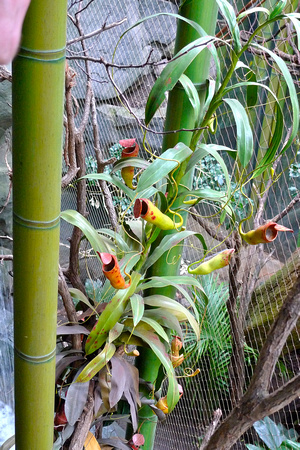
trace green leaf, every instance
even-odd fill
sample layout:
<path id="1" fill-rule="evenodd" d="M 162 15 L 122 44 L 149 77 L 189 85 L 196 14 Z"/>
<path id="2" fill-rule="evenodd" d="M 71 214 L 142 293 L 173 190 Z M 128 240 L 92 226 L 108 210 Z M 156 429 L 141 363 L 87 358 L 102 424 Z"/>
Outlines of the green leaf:
<path id="1" fill-rule="evenodd" d="M 111 173 L 115 173 L 117 171 L 129 166 L 136 167 L 144 169 L 148 167 L 150 163 L 147 161 L 141 158 L 137 157 L 129 157 L 125 158 L 122 158 L 114 163 Z"/>
<path id="2" fill-rule="evenodd" d="M 197 123 L 196 121 L 196 125 L 198 128 L 201 124 L 203 119 L 206 114 L 214 95 L 216 88 L 216 86 L 218 86 L 217 82 L 214 80 L 210 79 L 208 82 L 208 86 L 206 99 L 202 110 L 200 112 L 199 119 Z"/>
<path id="3" fill-rule="evenodd" d="M 139 323 L 143 316 L 144 312 L 144 303 L 143 299 L 140 295 L 136 294 L 133 294 L 130 299 L 131 306 L 133 317 L 133 323 L 135 327 L 138 323 Z"/>
<path id="4" fill-rule="evenodd" d="M 165 99 L 165 93 L 173 89 L 180 77 L 191 63 L 199 54 L 203 50 L 207 47 L 207 45 L 215 40 L 215 38 L 210 36 L 204 36 L 183 47 L 167 65 L 163 70 L 160 76 L 156 81 L 152 88 L 148 98 L 145 110 L 145 122 L 147 126 L 157 110 Z"/>
<path id="5" fill-rule="evenodd" d="M 73 298 L 87 305 L 92 310 L 97 314 L 96 310 L 94 308 L 88 299 L 79 289 L 73 288 L 69 288 L 69 291 L 72 297 Z"/>
<path id="6" fill-rule="evenodd" d="M 220 165 L 224 175 L 226 183 L 227 189 L 226 194 L 229 198 L 231 195 L 231 184 L 229 175 L 228 170 L 223 158 L 219 155 L 218 150 L 232 151 L 232 149 L 228 149 L 227 147 L 219 145 L 213 144 L 201 144 L 199 149 L 202 149 L 208 154 L 212 155 L 217 161 Z"/>
<path id="7" fill-rule="evenodd" d="M 119 337 L 123 331 L 124 327 L 124 325 L 118 322 L 114 325 L 114 327 L 109 331 L 108 338 L 108 342 L 111 343 Z"/>
<path id="8" fill-rule="evenodd" d="M 111 343 L 107 343 L 102 351 L 86 366 L 80 374 L 76 381 L 83 383 L 88 381 L 92 379 L 108 362 L 114 354 L 116 350 L 116 346 Z"/>
<path id="9" fill-rule="evenodd" d="M 226 151 L 226 152 L 230 151 L 230 152 L 234 151 L 234 150 L 228 147 L 220 145 L 214 144 L 201 144 L 193 153 L 187 165 L 186 173 L 193 169 L 196 164 L 200 162 L 203 158 L 209 154 L 215 155 L 215 151 Z M 219 159 L 219 161 L 222 167 L 222 170 L 226 172 L 227 168 L 225 163 L 222 157 L 220 156 L 218 157 L 222 159 L 222 164 Z M 210 153 L 212 149 L 213 153 Z M 228 179 L 229 181 L 229 177 L 228 175 Z"/>
<path id="10" fill-rule="evenodd" d="M 300 24 L 298 18 L 299 20 L 299 14 L 296 14 L 293 13 L 285 15 L 285 19 L 286 18 L 290 19 L 293 24 L 294 27 L 297 34 L 298 50 L 300 50 Z"/>
<path id="11" fill-rule="evenodd" d="M 178 283 L 178 276 L 154 276 L 147 281 L 139 285 L 139 289 L 144 290 L 152 288 L 159 288 L 167 286 L 173 286 L 182 293 L 184 297 L 190 304 L 194 311 L 197 320 L 199 320 L 198 310 L 195 306 L 195 303 L 188 293 L 181 285 L 186 285 L 190 287 L 192 286 L 196 288 L 200 291 L 206 302 L 208 302 L 208 299 L 202 286 L 196 278 L 189 276 L 180 276 L 180 283 Z"/>
<path id="12" fill-rule="evenodd" d="M 282 445 L 279 448 L 279 450 L 294 450 L 292 449 L 299 450 L 300 448 L 300 443 L 295 442 L 291 440 L 287 439 L 288 440 L 283 441 Z"/>
<path id="13" fill-rule="evenodd" d="M 150 326 L 153 330 L 153 332 L 155 332 L 161 337 L 168 343 L 169 343 L 169 338 L 167 334 L 164 330 L 162 326 L 154 319 L 146 316 L 143 316 L 141 320 L 139 328 L 143 328 L 147 329 L 147 327 L 143 327 L 142 322 L 146 324 L 146 326 Z"/>
<path id="14" fill-rule="evenodd" d="M 226 0 L 216 0 L 218 4 L 222 14 L 228 24 L 231 33 L 234 41 L 234 49 L 237 54 L 241 49 L 240 35 L 240 31 L 237 22 L 235 13 L 233 8 L 230 3 Z"/>
<path id="15" fill-rule="evenodd" d="M 121 190 L 132 200 L 133 200 L 136 194 L 135 195 L 135 190 L 133 190 L 126 186 L 118 177 L 104 173 L 97 173 L 93 174 L 89 174 L 82 177 L 81 179 L 83 179 L 87 178 L 91 180 L 102 180 L 107 182 L 117 187 Z"/>
<path id="16" fill-rule="evenodd" d="M 165 327 L 167 327 L 171 330 L 175 331 L 177 335 L 181 338 L 181 339 L 184 344 L 184 339 L 182 331 L 178 320 L 176 316 L 170 312 L 170 311 L 163 308 L 153 308 L 155 309 L 151 309 L 145 310 L 144 317 L 148 317 L 153 319 Z"/>
<path id="17" fill-rule="evenodd" d="M 276 17 L 277 16 L 281 14 L 287 3 L 287 0 L 277 0 L 275 5 L 276 5 L 274 9 L 270 12 L 269 20 L 275 19 Z"/>
<path id="18" fill-rule="evenodd" d="M 163 308 L 167 310 L 176 316 L 179 321 L 188 321 L 196 334 L 197 340 L 199 340 L 200 336 L 199 324 L 195 319 L 193 315 L 182 305 L 176 301 L 171 299 L 168 297 L 161 295 L 155 295 L 149 296 L 144 298 L 144 303 L 148 305 L 154 307 L 159 307 Z"/>
<path id="19" fill-rule="evenodd" d="M 178 143 L 175 147 L 167 150 L 161 155 L 154 160 L 151 164 L 141 175 L 137 185 L 136 196 L 138 192 L 139 197 L 142 191 L 148 188 L 156 183 L 166 176 L 175 169 L 185 160 L 192 154 L 192 152 L 189 147 L 182 143 Z"/>
<path id="20" fill-rule="evenodd" d="M 277 450 L 285 439 L 285 437 L 280 431 L 275 422 L 268 417 L 266 417 L 262 420 L 256 421 L 253 426 L 255 430 L 259 436 L 268 447 L 269 449 L 273 450 Z"/>
<path id="21" fill-rule="evenodd" d="M 171 248 L 179 244 L 180 242 L 188 237 L 193 235 L 204 241 L 204 238 L 198 233 L 192 231 L 184 230 L 186 231 L 175 232 L 171 234 L 164 236 L 160 244 L 147 259 L 143 265 L 142 270 L 145 271 L 152 265 L 166 252 Z"/>
<path id="22" fill-rule="evenodd" d="M 112 238 L 115 242 L 115 246 L 117 250 L 121 250 L 121 252 L 125 253 L 130 251 L 130 249 L 128 245 L 122 237 L 117 233 L 113 230 L 106 228 L 99 228 L 101 229 L 97 229 L 97 231 L 98 233 L 107 235 Z"/>
<path id="23" fill-rule="evenodd" d="M 299 249 L 300 245 L 300 228 L 298 231 L 297 246 Z"/>
<path id="24" fill-rule="evenodd" d="M 269 54 L 274 60 L 278 66 L 283 76 L 288 87 L 290 96 L 290 100 L 292 107 L 292 128 L 290 136 L 286 143 L 277 156 L 284 154 L 285 152 L 290 146 L 294 139 L 297 135 L 299 127 L 299 103 L 295 86 L 294 82 L 287 66 L 283 60 L 273 52 L 266 47 L 261 46 L 258 44 L 251 44 L 252 46 Z M 253 177 L 257 176 L 264 171 L 269 164 L 272 163 L 275 153 L 270 152 L 271 154 L 267 152 L 260 163 L 258 168 L 254 171 Z"/>
<path id="25" fill-rule="evenodd" d="M 274 110 L 276 115 L 275 126 L 273 134 L 270 142 L 268 151 L 263 158 L 258 164 L 254 172 L 253 176 L 254 178 L 261 174 L 268 166 L 270 164 L 271 164 L 282 139 L 283 127 L 283 115 L 281 107 L 279 101 L 273 91 L 267 86 L 261 83 L 249 82 L 241 82 L 229 87 L 224 91 L 224 95 L 234 89 L 246 86 L 247 88 L 251 85 L 255 85 L 262 88 L 267 90 L 274 98 L 277 106 Z"/>
<path id="26" fill-rule="evenodd" d="M 255 83 L 257 82 L 256 73 L 251 70 L 250 69 L 248 80 L 250 82 L 247 86 L 246 96 L 247 102 L 247 106 L 250 107 L 254 106 L 257 104 L 258 96 L 258 87 Z"/>
<path id="27" fill-rule="evenodd" d="M 102 252 L 107 252 L 108 250 L 107 246 L 105 245 L 104 241 L 92 225 L 78 212 L 74 210 L 66 210 L 61 213 L 61 218 L 73 225 L 81 229 L 83 233 L 89 241 L 95 252 L 97 251 Z"/>
<path id="28" fill-rule="evenodd" d="M 244 168 L 246 167 L 250 160 L 252 156 L 253 152 L 253 137 L 252 132 L 247 114 L 243 106 L 238 100 L 234 99 L 224 99 L 224 102 L 229 105 L 233 113 L 237 129 L 237 146 L 238 156 L 241 163 Z"/>
<path id="29" fill-rule="evenodd" d="M 177 383 L 174 370 L 169 356 L 164 346 L 156 334 L 138 327 L 134 329 L 133 334 L 134 334 L 142 339 L 147 343 L 163 365 L 166 371 L 167 376 L 169 381 L 167 395 L 167 400 L 169 412 L 173 410 L 177 403 L 179 399 L 178 383 Z"/>
<path id="30" fill-rule="evenodd" d="M 134 292 L 136 288 L 141 275 L 136 273 L 133 273 L 130 287 L 126 289 L 117 291 L 115 295 L 106 306 L 104 310 L 101 314 L 96 324 L 90 334 L 86 343 L 85 350 L 87 355 L 92 353 L 101 347 L 105 341 L 107 337 L 110 330 L 114 327 L 121 317 L 124 312 L 127 305 L 131 296 Z"/>
<path id="31" fill-rule="evenodd" d="M 196 124 L 198 120 L 200 115 L 200 101 L 199 96 L 197 90 L 192 82 L 189 77 L 188 77 L 184 74 L 182 74 L 179 79 L 179 81 L 182 85 L 193 108 L 194 116 L 194 121 Z"/>
<path id="32" fill-rule="evenodd" d="M 251 14 L 256 13 L 262 12 L 269 16 L 270 12 L 267 8 L 261 7 L 255 7 L 253 8 L 247 9 L 247 10 L 238 15 L 237 19 L 235 20 L 239 21 L 244 17 Z"/>

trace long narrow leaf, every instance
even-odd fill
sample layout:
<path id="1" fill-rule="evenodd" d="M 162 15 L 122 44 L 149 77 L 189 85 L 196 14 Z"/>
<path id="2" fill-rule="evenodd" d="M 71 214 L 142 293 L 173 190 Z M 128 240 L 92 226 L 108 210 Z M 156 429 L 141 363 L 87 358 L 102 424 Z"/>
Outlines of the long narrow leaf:
<path id="1" fill-rule="evenodd" d="M 84 383 L 92 379 L 108 362 L 114 354 L 116 350 L 116 346 L 112 343 L 107 343 L 102 351 L 86 366 L 77 378 L 76 382 Z"/>
<path id="2" fill-rule="evenodd" d="M 159 359 L 165 368 L 169 383 L 168 388 L 167 396 L 167 400 L 169 412 L 173 410 L 177 403 L 179 399 L 178 383 L 177 383 L 174 370 L 168 354 L 164 346 L 159 339 L 155 333 L 137 328 L 132 332 L 137 336 L 144 340 L 150 347 Z"/>
<path id="3" fill-rule="evenodd" d="M 139 323 L 143 316 L 144 312 L 144 303 L 143 298 L 139 295 L 137 294 L 135 294 L 131 296 L 130 300 L 133 317 L 133 323 L 135 327 L 138 323 Z"/>
<path id="4" fill-rule="evenodd" d="M 86 175 L 81 178 L 81 179 L 100 180 L 102 180 L 114 185 L 124 192 L 131 200 L 133 200 L 135 196 L 135 191 L 126 186 L 118 177 L 104 173 L 95 173 L 93 174 Z"/>
<path id="5" fill-rule="evenodd" d="M 198 341 L 200 337 L 199 325 L 192 314 L 182 305 L 178 302 L 167 297 L 162 295 L 155 295 L 149 296 L 144 298 L 144 303 L 148 305 L 154 307 L 161 307 L 167 309 L 177 317 L 179 321 L 188 321 L 192 327 L 195 333 Z"/>
<path id="6" fill-rule="evenodd" d="M 180 337 L 182 342 L 184 343 L 184 339 L 182 331 L 178 320 L 176 316 L 170 312 L 170 311 L 163 308 L 155 308 L 151 309 L 145 310 L 144 317 L 152 318 L 153 319 L 157 322 L 164 326 L 168 327 L 170 330 L 174 330 L 179 337 Z M 194 336 L 193 334 L 193 338 L 194 340 Z"/>
<path id="7" fill-rule="evenodd" d="M 107 252 L 107 247 L 101 237 L 90 223 L 78 212 L 74 210 L 66 210 L 61 213 L 61 218 L 73 225 L 81 229 L 81 230 L 89 241 L 95 252 L 98 251 L 103 252 Z"/>
<path id="8" fill-rule="evenodd" d="M 85 348 L 86 354 L 90 354 L 100 348 L 105 341 L 107 337 L 110 330 L 114 327 L 121 317 L 124 312 L 129 300 L 129 299 L 135 290 L 141 275 L 136 273 L 133 273 L 130 287 L 126 289 L 121 291 L 119 290 L 108 304 L 100 316 L 98 321 L 91 332 L 87 340 Z"/>
<path id="9" fill-rule="evenodd" d="M 143 271 L 147 270 L 152 265 L 166 252 L 173 247 L 179 244 L 180 242 L 188 237 L 193 235 L 197 237 L 205 243 L 203 236 L 201 234 L 191 231 L 186 230 L 184 231 L 176 232 L 172 234 L 164 236 L 160 244 L 146 260 L 143 266 Z"/>
<path id="10" fill-rule="evenodd" d="M 179 81 L 182 85 L 193 108 L 195 122 L 196 124 L 198 120 L 200 115 L 200 101 L 199 96 L 197 90 L 191 80 L 184 74 L 182 74 L 179 79 Z"/>
<path id="11" fill-rule="evenodd" d="M 267 48 L 263 47 L 258 44 L 252 44 L 252 46 L 269 54 L 276 63 L 281 71 L 285 81 L 288 87 L 290 95 L 290 99 L 292 107 L 292 128 L 290 136 L 283 148 L 281 150 L 278 156 L 283 154 L 289 147 L 293 141 L 297 134 L 299 127 L 299 103 L 295 86 L 294 82 L 287 66 L 283 60 L 273 52 Z M 260 163 L 253 176 L 253 177 L 257 176 L 265 170 L 265 166 L 270 163 L 275 155 L 271 155 L 271 160 L 268 152 L 264 157 Z"/>
<path id="12" fill-rule="evenodd" d="M 165 99 L 165 93 L 173 89 L 180 77 L 195 58 L 206 48 L 209 43 L 214 42 L 215 38 L 210 36 L 204 36 L 183 47 L 176 55 L 174 59 L 167 64 L 153 86 L 148 98 L 145 110 L 145 119 L 146 125 L 149 124 L 155 113 Z"/>
<path id="13" fill-rule="evenodd" d="M 294 27 L 297 34 L 298 50 L 300 50 L 300 23 L 298 19 L 300 18 L 300 16 L 299 14 L 291 13 L 284 16 L 287 18 L 292 22 Z"/>
<path id="14" fill-rule="evenodd" d="M 208 300 L 202 286 L 196 278 L 189 276 L 180 276 L 180 279 L 178 281 L 178 276 L 168 276 L 166 277 L 162 276 L 160 277 L 153 277 L 144 283 L 140 284 L 138 289 L 145 290 L 151 288 L 158 288 L 168 286 L 173 286 L 182 293 L 184 297 L 190 304 L 194 311 L 197 320 L 199 320 L 198 311 L 193 300 L 188 293 L 181 285 L 193 286 L 200 290 L 204 297 L 207 303 Z"/>
<path id="15" fill-rule="evenodd" d="M 243 106 L 238 100 L 234 99 L 224 99 L 224 102 L 229 105 L 233 113 L 236 125 L 237 131 L 237 143 L 238 157 L 243 167 L 245 168 L 249 162 L 252 156 L 253 152 L 253 137 L 252 132 L 247 114 Z"/>
<path id="16" fill-rule="evenodd" d="M 130 166 L 145 169 L 149 166 L 149 162 L 141 158 L 137 157 L 132 157 L 130 158 L 122 158 L 114 163 L 111 173 L 112 174 L 122 169 L 122 168 Z"/>
<path id="17" fill-rule="evenodd" d="M 236 16 L 233 8 L 230 3 L 226 0 L 216 0 L 218 4 L 222 14 L 228 24 L 231 33 L 234 41 L 234 49 L 237 54 L 241 49 L 240 34 L 239 28 L 237 24 Z"/>
<path id="18" fill-rule="evenodd" d="M 156 183 L 166 176 L 172 171 L 178 167 L 180 163 L 187 159 L 193 153 L 186 145 L 182 143 L 178 143 L 175 147 L 167 150 L 154 161 L 142 174 L 139 179 L 136 192 L 140 194 L 140 192 L 148 188 Z"/>
<path id="19" fill-rule="evenodd" d="M 267 86 L 261 83 L 258 83 L 251 81 L 247 82 L 241 82 L 229 87 L 224 91 L 224 95 L 234 89 L 246 86 L 247 88 L 253 85 L 267 90 L 274 98 L 276 102 L 277 107 L 274 108 L 275 113 L 276 117 L 274 131 L 270 142 L 268 151 L 265 155 L 263 159 L 258 164 L 254 173 L 253 177 L 256 177 L 262 173 L 273 160 L 276 153 L 282 140 L 283 128 L 283 115 L 279 100 L 273 91 Z"/>
<path id="20" fill-rule="evenodd" d="M 117 250 L 124 252 L 129 252 L 130 250 L 129 246 L 127 244 L 123 238 L 117 233 L 113 230 L 111 230 L 107 228 L 99 228 L 101 229 L 97 229 L 97 232 L 101 234 L 105 234 L 112 238 L 115 242 L 115 247 L 117 247 Z"/>
<path id="21" fill-rule="evenodd" d="M 268 16 L 270 15 L 270 11 L 266 8 L 262 7 L 253 7 L 255 8 L 250 8 L 238 15 L 236 20 L 239 21 L 246 16 L 251 14 L 256 13 L 262 12 L 266 14 Z"/>

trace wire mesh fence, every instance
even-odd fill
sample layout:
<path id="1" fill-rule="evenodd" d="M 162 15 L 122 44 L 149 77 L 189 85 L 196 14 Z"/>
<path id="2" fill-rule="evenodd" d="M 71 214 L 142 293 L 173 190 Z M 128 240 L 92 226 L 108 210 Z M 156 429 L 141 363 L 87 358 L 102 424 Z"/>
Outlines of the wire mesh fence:
<path id="1" fill-rule="evenodd" d="M 176 30 L 176 18 L 168 16 L 155 17 L 133 29 L 119 42 L 119 38 L 126 29 L 148 15 L 164 12 L 175 13 L 180 5 L 175 1 L 132 1 L 114 0 L 109 3 L 100 1 L 82 2 L 81 13 L 82 34 L 87 35 L 102 27 L 103 31 L 85 40 L 87 52 L 94 60 L 89 62 L 92 84 L 95 94 L 101 149 L 104 160 L 114 156 L 119 139 L 136 138 L 141 148 L 141 157 L 152 159 L 143 147 L 143 131 L 139 122 L 143 119 L 146 101 L 152 85 L 172 55 Z M 201 337 L 198 343 L 190 342 L 191 354 L 186 360 L 180 373 L 185 394 L 165 424 L 159 424 L 155 444 L 157 450 L 199 448 L 201 439 L 216 410 L 220 408 L 224 417 L 231 411 L 232 403 L 229 374 L 232 349 L 230 324 L 226 304 L 229 294 L 229 277 L 227 268 L 222 270 L 217 278 L 206 276 L 203 283 L 210 302 L 201 326 Z M 242 248 L 240 254 L 241 266 L 237 274 L 240 292 L 249 296 L 250 308 L 246 322 L 244 347 L 246 380 L 250 379 L 261 346 L 283 302 L 299 274 L 299 251 L 297 245 L 297 233 L 299 229 L 299 204 L 295 204 L 281 220 L 282 225 L 292 229 L 294 233 L 283 233 L 273 242 L 255 252 Z M 299 193 L 300 159 L 296 142 L 278 162 L 276 173 L 283 173 L 277 182 L 270 180 L 269 189 L 264 199 L 263 220 L 276 218 Z M 253 168 L 270 143 L 270 132 L 274 126 L 274 102 L 267 90 L 259 89 L 257 103 L 248 110 L 254 134 L 254 151 Z M 73 92 L 78 106 L 77 121 L 79 127 L 82 117 L 87 81 L 86 61 L 80 58 L 82 52 L 78 30 L 70 19 L 68 30 L 68 62 L 76 74 Z M 243 64 L 257 69 L 257 79 L 274 90 L 284 105 L 284 114 L 287 133 L 292 119 L 287 87 L 281 81 L 280 74 L 263 56 L 247 52 Z M 287 342 L 272 379 L 272 389 L 279 387 L 283 382 L 299 372 L 299 335 L 297 327 Z M 234 207 L 238 221 L 249 215 L 249 203 L 253 205 L 255 215 L 260 207 L 256 194 L 264 195 L 262 191 L 268 180 L 262 179 L 246 185 L 247 200 L 237 187 L 237 180 L 231 180 Z M 199 231 L 204 235 L 209 247 L 225 248 L 224 244 L 212 237 L 203 226 L 203 216 L 210 227 L 217 227 L 216 211 L 211 203 L 202 201 L 190 216 L 187 228 Z M 96 183 L 88 181 L 86 203 L 89 221 L 98 229 L 111 225 L 101 191 Z M 236 148 L 236 126 L 230 109 L 226 106 L 218 113 L 216 135 L 202 135 L 207 142 Z M 199 188 L 207 186 L 222 191 L 226 185 L 219 163 L 208 156 L 196 169 L 194 185 Z M 147 147 L 154 155 L 160 152 L 166 107 L 165 101 L 151 124 L 152 132 L 147 132 Z M 274 420 L 296 430 L 299 423 L 298 400 L 276 413 Z M 92 120 L 90 116 L 84 135 L 87 172 L 96 171 Z M 200 258 L 202 250 L 195 241 L 189 240 L 182 250 L 182 274 L 189 263 Z M 132 214 L 125 196 L 119 190 L 112 190 L 113 201 L 119 216 Z M 82 278 L 97 280 L 100 276 L 100 266 L 90 258 L 87 264 L 82 266 Z M 64 188 L 62 199 L 62 209 L 76 206 L 76 184 Z M 61 264 L 67 264 L 68 254 L 66 248 L 72 228 L 63 222 L 61 234 L 62 247 Z M 264 37 L 272 48 L 279 25 L 264 30 Z M 243 34 L 247 35 L 258 19 L 257 13 L 244 22 Z M 246 90 L 242 87 L 230 93 L 231 98 L 237 98 L 246 105 Z M 220 48 L 222 70 L 226 72 L 230 55 L 225 48 Z M 247 69 L 241 65 L 231 83 L 238 82 Z M 244 438 L 245 442 L 254 442 L 258 437 L 252 429 Z M 73 17 L 78 8 L 78 1 L 69 3 L 69 14 Z M 199 374 L 192 378 L 184 377 L 188 369 L 194 370 L 200 368 Z M 240 11 L 246 2 L 232 2 L 236 11 Z M 123 68 L 114 67 L 112 76 L 109 64 L 113 60 L 115 65 L 127 66 Z M 287 49 L 284 37 L 279 44 L 279 49 Z M 225 26 L 220 15 L 217 32 Z M 228 168 L 233 166 L 234 160 L 227 157 Z M 243 440 L 233 448 L 245 448 Z M 214 77 L 214 68 L 212 64 L 210 76 Z M 86 263 L 86 253 L 82 252 L 83 259 Z M 275 2 L 265 2 L 270 7 Z M 199 302 L 199 314 L 203 313 Z"/>

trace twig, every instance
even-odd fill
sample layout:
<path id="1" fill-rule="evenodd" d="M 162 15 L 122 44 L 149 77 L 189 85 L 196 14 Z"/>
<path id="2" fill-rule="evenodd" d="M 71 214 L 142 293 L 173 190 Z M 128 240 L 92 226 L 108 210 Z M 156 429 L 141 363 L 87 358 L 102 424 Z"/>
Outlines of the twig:
<path id="1" fill-rule="evenodd" d="M 75 307 L 70 293 L 63 273 L 61 266 L 59 266 L 58 290 L 58 291 L 62 298 L 64 306 L 69 322 L 77 324 L 78 320 Z M 72 341 L 73 349 L 77 350 L 81 350 L 82 348 L 80 335 L 72 335 Z"/>
<path id="2" fill-rule="evenodd" d="M 13 241 L 13 238 L 9 236 L 0 236 L 0 239 L 7 239 L 11 241 Z"/>
<path id="3" fill-rule="evenodd" d="M 9 254 L 5 255 L 0 255 L 0 260 L 2 261 L 9 260 L 13 260 L 13 256 L 12 254 Z"/>
<path id="4" fill-rule="evenodd" d="M 220 229 L 219 229 L 215 226 L 213 222 L 207 220 L 206 218 L 199 216 L 198 212 L 195 207 L 191 207 L 190 211 L 193 215 L 194 220 L 214 239 L 225 244 L 227 248 L 232 248 L 232 239 Z"/>
<path id="5" fill-rule="evenodd" d="M 2 82 L 6 80 L 10 82 L 12 82 L 12 76 L 11 72 L 8 71 L 5 66 L 0 65 L 0 82 Z"/>
<path id="6" fill-rule="evenodd" d="M 73 39 L 67 42 L 67 46 L 69 46 L 78 42 L 80 42 L 83 40 L 88 39 L 102 33 L 103 32 L 120 25 L 126 21 L 127 21 L 127 18 L 124 18 L 117 22 L 112 23 L 108 25 L 107 26 L 105 22 L 102 27 L 88 34 L 83 35 Z"/>
<path id="7" fill-rule="evenodd" d="M 66 107 L 65 105 L 67 118 L 66 123 L 66 131 L 65 148 L 64 155 L 66 164 L 68 168 L 67 172 L 62 179 L 61 184 L 62 188 L 65 188 L 75 177 L 78 172 L 79 168 L 77 166 L 75 148 L 75 136 L 76 132 L 75 123 L 75 118 L 73 110 L 72 88 L 75 84 L 75 78 L 76 72 L 66 63 L 65 76 Z"/>
<path id="8" fill-rule="evenodd" d="M 222 413 L 221 409 L 218 408 L 213 414 L 213 419 L 206 432 L 202 441 L 200 448 L 200 450 L 205 450 L 208 442 L 215 431 L 221 419 Z"/>
<path id="9" fill-rule="evenodd" d="M 280 221 L 284 216 L 288 214 L 289 211 L 293 208 L 296 203 L 300 201 L 300 193 L 298 193 L 288 205 L 285 209 L 271 219 L 271 221 L 276 222 Z"/>

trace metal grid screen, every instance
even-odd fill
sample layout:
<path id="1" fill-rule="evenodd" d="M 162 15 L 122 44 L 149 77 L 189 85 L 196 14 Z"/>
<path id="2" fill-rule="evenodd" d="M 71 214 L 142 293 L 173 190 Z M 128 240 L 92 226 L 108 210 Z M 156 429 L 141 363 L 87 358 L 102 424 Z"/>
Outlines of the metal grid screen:
<path id="1" fill-rule="evenodd" d="M 112 0 L 108 3 L 104 0 L 84 2 L 70 1 L 69 12 L 73 18 L 80 2 L 81 8 L 80 18 L 84 35 L 103 27 L 108 29 L 86 40 L 87 52 L 96 60 L 90 63 L 91 78 L 95 95 L 101 147 L 105 160 L 113 155 L 112 147 L 121 139 L 136 137 L 141 147 L 143 133 L 135 117 L 142 120 L 147 97 L 154 82 L 173 52 L 176 29 L 176 20 L 169 16 L 157 17 L 134 28 L 122 39 L 114 53 L 119 38 L 124 31 L 143 17 L 160 12 L 177 12 L 178 6 L 176 1 L 152 0 Z M 206 320 L 201 333 L 201 344 L 191 357 L 186 360 L 186 367 L 201 369 L 199 375 L 194 378 L 181 380 L 185 394 L 165 424 L 158 426 L 155 449 L 160 450 L 198 448 L 200 440 L 216 409 L 220 408 L 225 416 L 230 410 L 228 375 L 231 351 L 230 332 L 225 305 L 228 297 L 228 271 L 223 269 L 218 277 L 205 276 L 204 287 L 214 306 L 206 312 Z M 281 224 L 293 229 L 294 233 L 284 233 L 272 243 L 262 248 L 255 254 L 247 249 L 241 251 L 241 267 L 237 275 L 240 285 L 250 278 L 254 280 L 250 311 L 255 318 L 256 323 L 247 323 L 245 348 L 246 377 L 251 375 L 252 367 L 267 331 L 289 290 L 289 286 L 299 274 L 299 251 L 296 244 L 299 227 L 299 203 L 284 216 Z M 281 213 L 299 191 L 300 169 L 300 159 L 296 143 L 279 162 L 276 171 L 283 173 L 279 181 L 270 186 L 263 218 L 270 219 Z M 266 90 L 259 90 L 257 105 L 249 112 L 254 127 L 255 151 L 258 158 L 267 149 L 270 129 L 273 125 L 273 106 Z M 72 91 L 79 109 L 76 119 L 80 123 L 87 81 L 85 61 L 75 57 L 82 55 L 77 29 L 70 18 L 68 26 L 68 50 L 69 64 L 76 73 L 76 84 Z M 274 388 L 280 385 L 284 379 L 299 372 L 299 337 L 297 329 L 288 341 L 273 379 Z M 250 66 L 256 65 L 259 79 L 269 86 L 283 98 L 287 96 L 287 91 L 280 83 L 280 75 L 263 59 L 248 53 L 244 62 Z M 235 148 L 236 125 L 230 110 L 224 107 L 217 117 L 218 122 L 217 133 L 208 141 Z M 88 218 L 97 229 L 110 225 L 101 193 L 91 185 L 88 190 L 87 200 Z M 208 157 L 196 171 L 195 184 L 199 187 L 210 186 L 221 190 L 224 182 L 218 164 Z M 290 428 L 294 427 L 299 421 L 297 400 L 274 416 L 275 420 Z M 192 240 L 183 250 L 181 272 L 185 273 L 187 264 L 200 258 L 202 252 Z M 86 156 L 91 167 L 94 163 L 93 130 L 90 118 L 84 134 Z M 71 207 L 76 208 L 76 185 L 69 185 L 64 190 L 62 200 L 62 210 Z M 200 230 L 205 236 L 209 247 L 219 244 L 201 227 L 196 214 L 189 218 L 188 229 Z M 67 263 L 67 239 L 72 229 L 64 223 L 61 234 L 62 250 L 61 261 L 63 265 Z M 162 141 L 162 134 L 148 133 L 147 138 L 152 152 L 158 154 Z M 237 190 L 235 197 L 235 206 L 240 220 L 247 215 L 247 205 Z M 201 203 L 197 211 L 215 226 L 214 212 L 210 204 Z M 108 78 L 105 65 L 101 61 L 111 62 L 114 55 L 114 64 L 140 67 L 115 68 L 113 76 L 115 87 Z M 166 105 L 162 105 L 151 125 L 157 131 L 162 131 Z M 121 201 L 119 192 L 114 192 L 116 209 L 123 214 L 127 207 L 125 200 Z M 100 276 L 100 268 L 91 262 L 87 276 L 96 279 Z M 291 125 L 290 107 L 287 102 L 284 112 L 287 128 Z M 220 49 L 224 72 L 228 63 L 228 52 Z M 245 90 L 233 93 L 246 104 Z M 242 1 L 233 4 L 237 12 L 244 5 Z M 121 93 L 126 98 L 134 116 L 129 113 Z M 258 186 L 250 186 L 247 194 L 251 199 L 251 188 L 259 192 Z M 256 437 L 249 432 L 245 439 L 250 441 Z M 245 22 L 245 31 L 251 30 L 251 23 Z M 218 23 L 219 30 L 224 24 L 220 15 Z M 277 31 L 271 28 L 264 33 L 271 35 Z M 235 448 L 246 448 L 241 441 Z M 285 276 L 283 272 L 288 267 L 290 272 Z M 147 61 L 156 62 L 148 66 Z M 228 165 L 233 163 L 228 158 Z"/>

